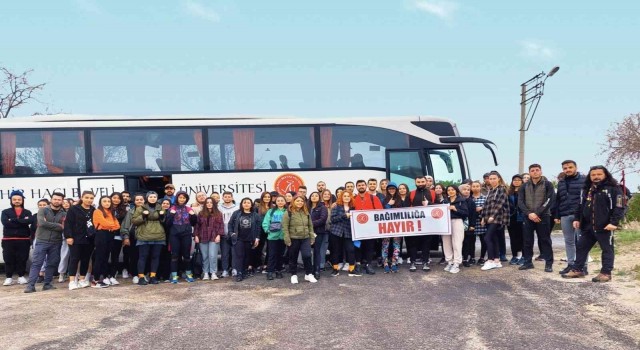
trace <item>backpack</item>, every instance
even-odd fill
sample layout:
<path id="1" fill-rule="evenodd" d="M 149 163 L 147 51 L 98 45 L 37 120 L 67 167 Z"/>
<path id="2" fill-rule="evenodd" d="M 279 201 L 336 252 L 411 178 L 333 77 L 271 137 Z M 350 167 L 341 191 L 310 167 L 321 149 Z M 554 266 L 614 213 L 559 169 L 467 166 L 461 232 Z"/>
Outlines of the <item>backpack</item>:
<path id="1" fill-rule="evenodd" d="M 277 232 L 282 230 L 282 223 L 280 222 L 273 222 L 272 219 L 276 208 L 271 208 L 269 214 L 269 222 L 270 222 L 268 230 L 273 233 L 273 232 Z"/>
<path id="2" fill-rule="evenodd" d="M 202 254 L 200 248 L 200 244 L 196 242 L 194 251 L 191 257 L 191 270 L 194 275 L 194 276 L 199 277 L 202 275 L 203 271 L 203 261 Z"/>

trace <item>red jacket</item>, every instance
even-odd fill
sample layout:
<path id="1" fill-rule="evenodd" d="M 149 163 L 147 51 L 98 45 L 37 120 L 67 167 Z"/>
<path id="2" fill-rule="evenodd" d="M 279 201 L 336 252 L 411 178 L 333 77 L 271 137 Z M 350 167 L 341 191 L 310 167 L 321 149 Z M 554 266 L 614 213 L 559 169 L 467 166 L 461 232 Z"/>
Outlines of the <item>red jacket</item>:
<path id="1" fill-rule="evenodd" d="M 355 194 L 352 200 L 354 205 L 354 209 L 357 210 L 383 209 L 383 205 L 377 197 L 366 192 L 363 199 L 359 194 Z"/>

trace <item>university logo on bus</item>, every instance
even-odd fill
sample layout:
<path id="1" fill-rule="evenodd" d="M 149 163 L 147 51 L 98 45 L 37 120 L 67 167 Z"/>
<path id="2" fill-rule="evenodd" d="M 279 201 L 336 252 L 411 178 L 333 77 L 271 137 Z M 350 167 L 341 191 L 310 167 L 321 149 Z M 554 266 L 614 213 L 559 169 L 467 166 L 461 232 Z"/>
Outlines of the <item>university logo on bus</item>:
<path id="1" fill-rule="evenodd" d="M 295 174 L 291 173 L 285 173 L 277 177 L 274 182 L 274 187 L 276 191 L 282 195 L 288 192 L 297 192 L 300 186 L 304 185 L 303 179 L 299 176 Z"/>

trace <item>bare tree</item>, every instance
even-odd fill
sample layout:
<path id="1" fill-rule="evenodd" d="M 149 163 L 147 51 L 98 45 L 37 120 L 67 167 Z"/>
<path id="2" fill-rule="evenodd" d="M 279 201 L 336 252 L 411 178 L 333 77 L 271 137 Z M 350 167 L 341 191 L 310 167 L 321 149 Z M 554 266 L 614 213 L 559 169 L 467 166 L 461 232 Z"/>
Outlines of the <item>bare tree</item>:
<path id="1" fill-rule="evenodd" d="M 13 110 L 21 106 L 34 98 L 35 93 L 43 89 L 46 84 L 44 83 L 35 85 L 31 85 L 28 81 L 28 75 L 34 70 L 28 70 L 20 74 L 15 74 L 4 67 L 0 67 L 0 72 L 2 75 L 0 85 L 0 118 L 7 118 Z"/>
<path id="2" fill-rule="evenodd" d="M 619 122 L 614 122 L 606 134 L 606 142 L 602 145 L 601 154 L 607 156 L 606 164 L 612 171 L 616 172 L 624 169 L 628 172 L 640 172 L 640 113 L 629 115 Z"/>

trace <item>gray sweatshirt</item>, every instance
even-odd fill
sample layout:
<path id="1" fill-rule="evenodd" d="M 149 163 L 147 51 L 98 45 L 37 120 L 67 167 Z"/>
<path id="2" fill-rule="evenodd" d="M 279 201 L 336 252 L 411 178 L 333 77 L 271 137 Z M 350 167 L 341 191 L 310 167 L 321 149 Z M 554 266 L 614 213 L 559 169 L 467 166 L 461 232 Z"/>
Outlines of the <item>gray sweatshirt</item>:
<path id="1" fill-rule="evenodd" d="M 66 212 L 61 206 L 56 215 L 50 206 L 47 206 L 38 210 L 36 236 L 37 241 L 52 243 L 61 243 L 63 238 L 64 221 L 66 217 Z"/>
<path id="2" fill-rule="evenodd" d="M 232 214 L 240 207 L 236 204 L 230 203 L 230 206 L 225 206 L 225 202 L 221 202 L 219 205 L 219 209 L 223 216 L 224 224 L 224 232 L 226 237 L 228 234 L 228 225 L 230 221 Z"/>

